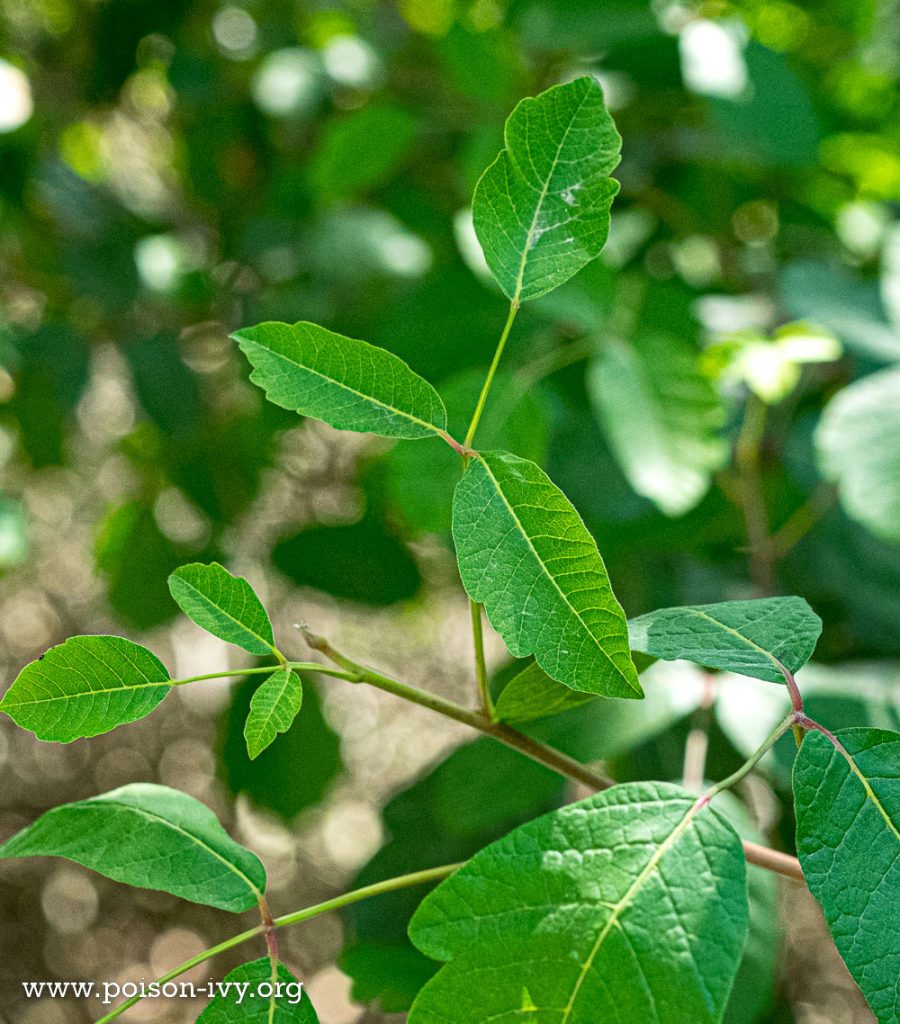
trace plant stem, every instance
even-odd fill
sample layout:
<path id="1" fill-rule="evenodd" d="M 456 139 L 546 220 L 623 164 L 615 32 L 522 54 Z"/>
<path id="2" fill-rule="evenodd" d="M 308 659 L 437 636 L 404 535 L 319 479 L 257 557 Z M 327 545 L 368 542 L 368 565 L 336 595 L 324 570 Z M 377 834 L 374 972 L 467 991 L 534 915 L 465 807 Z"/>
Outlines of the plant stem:
<path id="1" fill-rule="evenodd" d="M 614 782 L 561 752 L 545 745 L 501 722 L 491 720 L 479 712 L 462 706 L 438 696 L 410 686 L 353 661 L 337 650 L 325 639 L 303 630 L 307 643 L 348 671 L 350 681 L 365 683 L 466 725 L 492 737 L 562 775 L 580 782 L 595 790 L 607 788 Z"/>
<path id="2" fill-rule="evenodd" d="M 277 670 L 277 666 L 263 666 L 228 670 L 204 674 L 170 681 L 168 685 L 179 686 L 200 681 L 223 678 L 263 674 L 271 674 Z M 285 662 L 283 666 L 293 670 L 300 671 L 318 672 L 323 674 L 340 678 L 347 678 L 348 674 L 316 662 Z"/>
<path id="3" fill-rule="evenodd" d="M 310 646 L 326 655 L 351 673 L 350 681 L 366 683 L 470 726 L 516 750 L 564 777 L 579 782 L 595 791 L 603 790 L 615 784 L 612 780 L 596 772 L 560 751 L 541 743 L 501 722 L 492 722 L 478 713 L 412 687 L 356 663 L 338 651 L 326 640 L 304 630 L 304 635 Z M 797 859 L 748 841 L 742 841 L 747 861 L 789 877 L 802 880 L 803 876 Z"/>
<path id="4" fill-rule="evenodd" d="M 510 304 L 508 316 L 499 340 L 489 369 L 463 443 L 463 447 L 467 449 L 471 447 L 480 420 L 498 367 L 508 338 L 519 307 L 519 302 L 513 298 Z"/>
<path id="5" fill-rule="evenodd" d="M 735 461 L 739 478 L 740 502 L 746 525 L 752 579 L 759 590 L 768 594 L 774 590 L 774 575 L 768 530 L 768 519 L 762 485 L 760 466 L 761 445 L 765 434 L 766 404 L 752 392 L 748 397 L 744 419 L 735 449 Z"/>
<path id="6" fill-rule="evenodd" d="M 712 674 L 708 673 L 704 675 L 704 687 L 699 704 L 692 718 L 692 725 L 686 741 L 683 768 L 682 786 L 690 792 L 701 792 L 705 775 L 706 760 L 709 744 L 709 730 L 713 720 L 712 709 L 715 701 L 716 689 L 716 680 Z"/>
<path id="7" fill-rule="evenodd" d="M 375 896 L 441 880 L 462 866 L 461 862 L 402 875 L 363 887 L 289 914 L 271 920 L 271 928 L 276 929 L 302 922 L 323 914 Z M 156 980 L 156 984 L 163 985 L 215 956 L 266 932 L 267 924 L 260 924 L 205 950 L 174 968 Z M 96 1022 L 96 1024 L 108 1024 L 142 999 L 141 995 L 135 995 L 120 1004 Z"/>
<path id="8" fill-rule="evenodd" d="M 481 605 L 475 602 L 470 597 L 469 602 L 472 626 L 475 660 L 476 680 L 481 710 L 485 718 L 494 721 L 495 717 L 485 659 Z"/>
<path id="9" fill-rule="evenodd" d="M 749 774 L 767 752 L 785 732 L 797 723 L 797 711 L 793 711 L 775 727 L 763 743 L 745 763 L 734 773 L 712 787 L 699 799 L 702 805 L 709 803 L 719 793 L 733 786 Z"/>
<path id="10" fill-rule="evenodd" d="M 770 556 L 774 559 L 781 559 L 789 553 L 830 509 L 834 505 L 837 495 L 836 489 L 832 485 L 823 483 L 814 492 L 807 501 L 796 510 L 784 524 L 775 531 L 769 539 Z"/>

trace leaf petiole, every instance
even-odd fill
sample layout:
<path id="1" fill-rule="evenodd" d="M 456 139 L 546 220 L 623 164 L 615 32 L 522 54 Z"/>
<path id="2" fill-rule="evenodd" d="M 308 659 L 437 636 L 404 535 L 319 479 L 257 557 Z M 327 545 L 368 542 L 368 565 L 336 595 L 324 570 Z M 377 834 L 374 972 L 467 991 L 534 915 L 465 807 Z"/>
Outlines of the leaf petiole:
<path id="1" fill-rule="evenodd" d="M 507 319 L 499 340 L 476 406 L 463 443 L 465 449 L 470 449 L 486 403 L 487 399 L 512 327 L 519 309 L 519 302 L 513 298 L 510 303 Z"/>
<path id="2" fill-rule="evenodd" d="M 734 786 L 750 773 L 763 757 L 782 735 L 798 723 L 798 712 L 792 710 L 790 714 L 777 725 L 763 743 L 745 763 L 734 773 L 710 788 L 698 801 L 700 806 L 705 806 L 719 793 Z"/>
<path id="3" fill-rule="evenodd" d="M 461 867 L 461 862 L 402 875 L 363 887 L 289 914 L 278 917 L 247 930 L 199 953 L 185 961 L 157 979 L 156 984 L 161 986 L 221 953 L 229 950 L 251 939 L 279 928 L 296 924 L 378 895 L 441 880 Z M 142 996 L 138 994 L 127 999 L 97 1021 L 96 1024 L 108 1024 L 141 1000 Z"/>

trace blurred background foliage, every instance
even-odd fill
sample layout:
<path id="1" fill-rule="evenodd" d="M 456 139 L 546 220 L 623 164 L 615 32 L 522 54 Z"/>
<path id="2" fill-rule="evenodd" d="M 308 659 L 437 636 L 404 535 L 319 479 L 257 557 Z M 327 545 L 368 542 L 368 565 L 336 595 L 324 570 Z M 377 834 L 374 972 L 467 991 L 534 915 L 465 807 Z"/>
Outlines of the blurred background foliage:
<path id="1" fill-rule="evenodd" d="M 502 122 L 519 98 L 584 72 L 598 76 L 625 141 L 610 241 L 600 261 L 521 313 L 478 440 L 541 461 L 574 502 L 597 539 L 626 613 L 772 592 L 802 594 L 826 621 L 817 664 L 804 671 L 825 724 L 898 725 L 900 631 L 900 12 L 896 0 L 708 0 L 347 0 L 156 0 L 7 0 L 0 13 L 0 654 L 5 680 L 48 645 L 74 632 L 120 631 L 140 637 L 187 670 L 212 670 L 228 656 L 179 621 L 164 580 L 182 561 L 220 557 L 267 593 L 283 631 L 306 619 L 402 675 L 462 696 L 471 684 L 465 613 L 449 548 L 449 500 L 458 469 L 437 441 L 392 447 L 309 424 L 263 403 L 227 333 L 260 319 L 311 320 L 393 350 L 439 387 L 461 434 L 506 311 L 485 273 L 468 211 L 475 180 L 502 145 Z M 509 754 L 373 696 L 332 690 L 306 700 L 299 724 L 252 765 L 241 750 L 246 685 L 211 689 L 112 737 L 51 751 L 2 723 L 0 822 L 4 836 L 49 804 L 141 778 L 165 780 L 206 798 L 268 859 L 287 909 L 349 883 L 459 858 L 565 797 L 562 785 Z M 34 867 L 0 878 L 10 1020 L 38 1024 L 91 1019 L 77 1003 L 29 1008 L 14 993 L 19 978 L 153 975 L 228 928 L 202 910 L 120 894 L 81 872 Z M 584 759 L 609 758 L 617 778 L 681 778 L 687 748 L 708 742 L 707 774 L 725 773 L 780 710 L 778 690 L 679 670 L 651 681 L 642 713 L 597 702 L 534 727 Z M 431 968 L 403 939 L 411 896 L 383 900 L 291 939 L 287 952 L 311 980 L 325 1024 L 399 1013 Z M 788 893 L 787 954 L 780 955 L 775 894 L 760 882 L 755 936 L 728 1021 L 869 1021 L 840 966 L 791 930 L 821 928 L 815 908 Z M 748 797 L 744 825 L 791 849 L 787 745 Z M 185 1006 L 153 1007 L 133 1019 L 193 1020 Z M 437 768 L 440 753 L 468 742 Z"/>

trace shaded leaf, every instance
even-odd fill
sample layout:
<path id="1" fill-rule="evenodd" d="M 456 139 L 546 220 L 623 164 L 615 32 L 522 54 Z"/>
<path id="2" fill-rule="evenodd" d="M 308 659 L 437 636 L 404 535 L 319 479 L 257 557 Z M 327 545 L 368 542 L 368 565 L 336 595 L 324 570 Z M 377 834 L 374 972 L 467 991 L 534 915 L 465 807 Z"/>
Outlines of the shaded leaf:
<path id="1" fill-rule="evenodd" d="M 784 682 L 782 666 L 795 673 L 811 656 L 822 629 L 822 622 L 801 597 L 780 597 L 661 609 L 628 621 L 631 645 L 634 649 L 666 660 L 685 659 L 709 668 L 735 672 L 773 682 Z"/>
<path id="2" fill-rule="evenodd" d="M 275 980 L 279 986 L 278 991 L 272 992 L 273 973 L 272 964 L 267 956 L 241 965 L 228 973 L 221 985 L 223 990 L 213 998 L 197 1019 L 197 1024 L 319 1024 L 315 1010 L 301 982 L 282 964 L 278 962 Z"/>
<path id="3" fill-rule="evenodd" d="M 576 691 L 548 676 L 537 663 L 533 662 L 516 675 L 505 686 L 495 704 L 495 712 L 500 720 L 512 723 L 519 723 L 560 713 L 596 699 L 596 695 Z"/>
<path id="4" fill-rule="evenodd" d="M 407 871 L 411 862 L 424 868 L 464 860 L 517 825 L 562 803 L 565 782 L 554 772 L 487 738 L 464 744 L 389 801 L 381 814 L 388 840 L 354 879 L 353 887 L 366 885 Z M 437 971 L 437 965 L 412 947 L 407 934 L 408 923 L 422 897 L 421 887 L 382 895 L 349 908 L 346 913 L 348 944 L 341 958 L 341 967 L 353 980 L 354 999 L 377 1002 L 384 1012 L 406 1012 L 423 983 Z"/>
<path id="5" fill-rule="evenodd" d="M 611 205 L 619 184 L 609 177 L 619 161 L 621 141 L 604 103 L 602 89 L 593 78 L 584 77 L 520 102 L 505 124 L 505 148 L 480 178 L 473 197 L 474 226 L 490 270 L 507 296 L 514 301 L 527 301 L 560 286 L 600 253 L 608 235 Z"/>
<path id="6" fill-rule="evenodd" d="M 210 809 L 185 793 L 154 784 L 131 784 L 94 798 L 53 808 L 0 847 L 0 858 L 54 856 L 69 859 L 114 880 L 142 888 L 165 891 L 181 898 L 237 913 L 255 906 L 266 885 L 265 869 L 255 855 L 232 841 Z"/>
<path id="7" fill-rule="evenodd" d="M 317 190 L 329 199 L 375 188 L 389 180 L 408 151 L 416 133 L 416 122 L 408 112 L 399 107 L 364 107 L 329 123 L 310 162 L 310 179 Z"/>
<path id="8" fill-rule="evenodd" d="M 875 535 L 888 542 L 900 543 L 900 368 L 892 367 L 861 379 L 839 391 L 824 409 L 816 433 L 816 444 L 819 466 L 823 475 L 837 483 L 842 503 L 848 515 L 864 525 Z"/>
<path id="9" fill-rule="evenodd" d="M 297 585 L 313 587 L 335 596 L 375 606 L 384 606 L 414 597 L 420 589 L 422 581 L 418 566 L 409 549 L 377 516 L 368 516 L 357 523 L 330 526 L 320 525 L 308 527 L 293 535 L 279 540 L 272 552 L 272 563 Z"/>
<path id="10" fill-rule="evenodd" d="M 251 700 L 250 709 L 244 728 L 244 734 L 250 759 L 254 759 L 273 742 L 278 733 L 286 732 L 292 724 L 301 707 L 303 694 L 302 683 L 298 674 L 285 667 L 277 670 L 256 689 Z"/>
<path id="11" fill-rule="evenodd" d="M 410 1014 L 410 1024 L 436 1024 L 447 1020 L 446 1007 L 453 1006 L 453 1024 L 476 1024 L 520 1019 L 590 1024 L 609 1019 L 677 1024 L 720 1021 L 735 976 L 747 931 L 746 868 L 738 836 L 716 812 L 696 811 L 695 798 L 678 787 L 660 783 L 633 783 L 616 787 L 532 821 L 483 850 L 425 899 L 410 924 L 410 936 L 423 953 L 449 962 L 421 992 Z"/>
<path id="12" fill-rule="evenodd" d="M 24 667 L 0 702 L 0 708 L 22 727 L 31 730 L 39 739 L 66 743 L 76 739 L 94 736 L 146 716 L 166 697 L 170 690 L 168 671 L 155 655 L 145 648 L 121 636 L 73 636 Z"/>
<path id="13" fill-rule="evenodd" d="M 218 563 L 209 564 L 193 563 L 178 568 L 168 579 L 169 590 L 182 611 L 194 622 L 212 634 L 253 654 L 268 655 L 276 652 L 272 627 L 266 611 L 249 583 L 243 578 L 234 576 Z"/>
<path id="14" fill-rule="evenodd" d="M 340 744 L 337 736 L 325 720 L 316 688 L 304 679 L 303 713 L 286 733 L 276 737 L 275 741 L 252 761 L 248 755 L 244 730 L 257 684 L 255 677 L 250 677 L 233 689 L 231 703 L 220 721 L 217 751 L 217 772 L 231 794 L 245 794 L 257 806 L 270 810 L 288 820 L 320 801 L 341 769 Z"/>
<path id="15" fill-rule="evenodd" d="M 793 783 L 797 820 L 797 851 L 808 886 L 821 905 L 838 950 L 881 1024 L 894 1024 L 900 1002 L 900 932 L 895 925 L 900 904 L 900 733 L 855 727 L 836 733 L 844 754 L 823 735 L 812 730 L 806 734 L 795 762 Z"/>
<path id="16" fill-rule="evenodd" d="M 446 413 L 442 401 L 433 387 L 393 354 L 364 342 L 339 335 L 313 324 L 302 322 L 293 325 L 269 322 L 238 331 L 233 335 L 253 367 L 250 380 L 265 390 L 267 398 L 276 405 L 322 420 L 337 428 L 378 434 L 382 436 L 413 439 L 431 436 L 446 428 Z"/>
<path id="17" fill-rule="evenodd" d="M 469 597 L 485 606 L 490 621 L 516 658 L 532 654 L 547 674 L 575 690 L 607 696 L 640 697 L 642 693 L 630 655 L 624 615 L 614 595 L 598 547 L 569 501 L 536 464 L 503 452 L 484 452 L 473 458 L 456 489 L 453 506 L 453 533 L 462 580 Z"/>
<path id="18" fill-rule="evenodd" d="M 442 534 L 450 534 L 453 493 L 460 477 L 458 461 L 446 458 L 439 448 L 444 443 L 436 439 L 415 445 L 396 445 L 387 456 L 387 485 L 398 515 L 414 530 Z M 536 386 L 523 391 L 520 381 L 511 375 L 498 373 L 493 380 L 490 398 L 479 425 L 478 434 L 480 448 L 501 448 L 541 464 L 546 454 L 550 415 L 546 396 Z M 484 379 L 484 370 L 464 371 L 442 385 L 441 392 L 447 408 L 450 431 L 453 436 L 463 437 Z"/>
<path id="19" fill-rule="evenodd" d="M 160 530 L 152 507 L 140 501 L 129 501 L 111 511 L 100 525 L 95 547 L 95 559 L 98 570 L 106 577 L 108 599 L 119 620 L 138 629 L 150 629 L 170 621 L 176 614 L 167 585 L 168 576 L 181 565 L 200 554 L 195 546 L 187 547 L 174 542 Z M 213 553 L 206 547 L 200 556 L 208 557 Z"/>
<path id="20" fill-rule="evenodd" d="M 666 515 L 679 516 L 693 508 L 707 492 L 713 471 L 721 467 L 728 451 L 718 431 L 724 421 L 724 409 L 710 381 L 699 369 L 697 355 L 692 346 L 675 337 L 653 334 L 641 334 L 630 344 L 608 339 L 587 370 L 587 383 L 591 402 L 621 469 L 636 492 L 652 500 Z"/>

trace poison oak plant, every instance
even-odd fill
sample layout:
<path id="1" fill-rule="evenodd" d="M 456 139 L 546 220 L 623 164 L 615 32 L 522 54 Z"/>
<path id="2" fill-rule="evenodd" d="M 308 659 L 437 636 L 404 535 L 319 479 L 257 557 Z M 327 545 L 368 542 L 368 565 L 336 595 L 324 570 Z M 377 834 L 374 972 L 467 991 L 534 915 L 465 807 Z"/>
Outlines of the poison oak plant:
<path id="1" fill-rule="evenodd" d="M 747 863 L 805 882 L 819 901 L 841 954 L 881 1024 L 900 1020 L 900 832 L 900 733 L 854 727 L 834 733 L 808 715 L 794 676 L 815 649 L 822 623 L 802 598 L 782 597 L 663 609 L 628 621 L 614 594 L 598 547 L 569 500 L 538 465 L 511 452 L 478 448 L 478 430 L 519 306 L 562 284 L 598 255 L 607 237 L 621 143 L 596 82 L 586 77 L 521 102 L 506 124 L 505 148 L 477 184 L 472 212 L 487 264 L 509 301 L 509 313 L 464 438 L 450 436 L 444 402 L 435 389 L 393 354 L 310 323 L 262 323 L 234 335 L 252 368 L 251 379 L 277 405 L 337 427 L 410 442 L 439 437 L 462 469 L 453 500 L 452 530 L 462 582 L 471 603 L 477 707 L 460 706 L 363 665 L 308 630 L 303 635 L 318 660 L 295 660 L 281 650 L 266 611 L 248 583 L 217 564 L 186 564 L 168 580 L 173 599 L 196 625 L 268 663 L 239 673 L 259 677 L 244 728 L 248 754 L 254 759 L 301 715 L 304 672 L 375 687 L 469 726 L 553 771 L 593 789 L 595 795 L 538 817 L 481 849 L 469 861 L 388 878 L 313 907 L 273 918 L 266 901 L 266 870 L 257 858 L 232 840 L 207 808 L 183 793 L 155 785 L 133 785 L 49 811 L 0 847 L 2 858 L 44 855 L 65 857 L 116 880 L 237 913 L 259 907 L 260 923 L 172 969 L 160 984 L 236 945 L 262 939 L 267 954 L 233 971 L 229 979 L 271 983 L 264 1000 L 236 1005 L 219 995 L 201 1014 L 200 1021 L 315 1022 L 308 997 L 295 1005 L 278 996 L 275 982 L 292 977 L 278 959 L 276 930 L 381 893 L 442 881 L 419 905 L 408 927 L 413 945 L 441 966 L 420 988 L 410 1011 L 410 1024 L 472 1024 L 527 1020 L 542 1024 L 597 1024 L 608 1021 L 710 1024 L 723 1018 L 748 936 Z M 682 659 L 786 687 L 792 709 L 740 769 L 699 796 L 664 781 L 618 784 L 525 731 L 529 723 L 590 701 L 638 701 L 644 696 L 638 670 L 654 659 Z M 75 636 L 24 668 L 0 702 L 3 711 L 43 740 L 62 743 L 102 733 L 149 714 L 174 687 L 235 672 L 175 679 L 150 651 L 120 636 Z M 716 798 L 745 777 L 783 734 L 792 730 L 799 746 L 793 774 L 799 860 L 739 837 Z M 521 666 L 494 702 L 485 665 L 483 613 Z M 140 998 L 135 995 L 101 1018 L 110 1022 Z M 591 386 L 602 392 L 606 377 L 599 373 Z"/>

